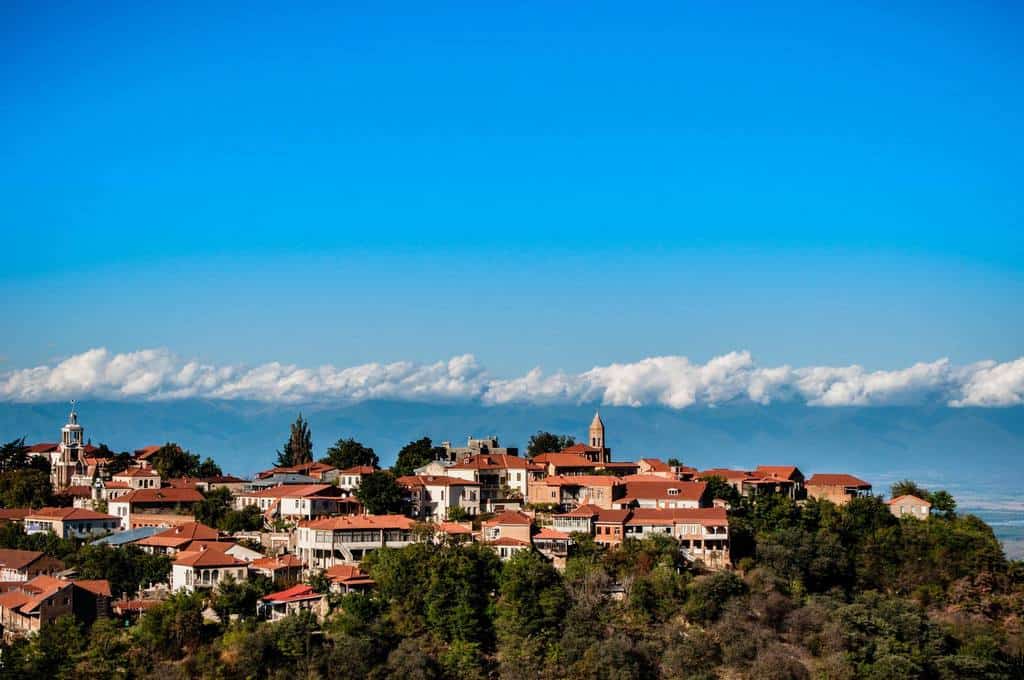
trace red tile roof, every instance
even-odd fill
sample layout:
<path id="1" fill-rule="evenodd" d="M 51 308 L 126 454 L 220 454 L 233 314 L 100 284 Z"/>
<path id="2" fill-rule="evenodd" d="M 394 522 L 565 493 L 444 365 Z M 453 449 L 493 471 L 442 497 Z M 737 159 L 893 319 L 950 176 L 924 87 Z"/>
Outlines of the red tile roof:
<path id="1" fill-rule="evenodd" d="M 47 453 L 56 451 L 59 445 L 58 443 L 39 443 L 26 447 L 26 453 L 33 454 Z"/>
<path id="2" fill-rule="evenodd" d="M 486 545 L 499 546 L 529 546 L 529 543 L 512 537 L 501 537 L 491 541 L 485 541 Z"/>
<path id="3" fill-rule="evenodd" d="M 410 475 L 399 477 L 396 482 L 406 487 L 419 486 L 480 486 L 479 482 L 454 477 L 431 475 Z"/>
<path id="4" fill-rule="evenodd" d="M 862 488 L 871 488 L 872 484 L 848 474 L 819 473 L 814 475 L 806 481 L 806 486 L 838 486 Z"/>
<path id="5" fill-rule="evenodd" d="M 141 546 L 166 547 L 177 547 L 197 540 L 208 541 L 217 541 L 220 537 L 219 532 L 215 529 L 198 522 L 189 522 L 166 530 L 140 540 L 136 543 Z"/>
<path id="6" fill-rule="evenodd" d="M 578 443 L 562 449 L 561 453 L 566 454 L 598 453 L 599 453 L 603 450 L 597 447 L 593 447 L 580 443 Z"/>
<path id="7" fill-rule="evenodd" d="M 614 509 L 601 509 L 596 520 L 597 523 L 623 523 L 630 515 L 630 510 Z"/>
<path id="8" fill-rule="evenodd" d="M 0 549 L 0 567 L 15 570 L 20 570 L 27 567 L 42 557 L 44 553 L 37 551 L 33 551 L 13 549 Z"/>
<path id="9" fill-rule="evenodd" d="M 249 568 L 260 570 L 277 571 L 285 569 L 298 569 L 303 567 L 304 563 L 298 556 L 291 554 L 284 554 L 284 555 L 261 558 L 249 563 Z"/>
<path id="10" fill-rule="evenodd" d="M 327 491 L 337 489 L 329 484 L 299 484 L 297 485 L 281 485 L 258 491 L 243 492 L 238 495 L 242 497 L 269 498 L 304 498 L 312 496 L 322 495 Z"/>
<path id="11" fill-rule="evenodd" d="M 105 514 L 82 508 L 54 507 L 45 507 L 34 511 L 29 514 L 26 519 L 74 520 L 120 520 L 116 516 Z"/>
<path id="12" fill-rule="evenodd" d="M 465 457 L 450 467 L 453 469 L 526 469 L 528 464 L 525 459 L 507 454 L 473 454 L 475 455 Z"/>
<path id="13" fill-rule="evenodd" d="M 167 504 L 178 503 L 192 503 L 204 500 L 204 495 L 192 488 L 163 488 L 159 489 L 137 489 L 110 502 L 121 503 L 125 502 L 134 503 L 163 503 Z"/>
<path id="14" fill-rule="evenodd" d="M 341 474 L 348 475 L 370 475 L 378 469 L 371 466 L 355 466 L 340 471 Z"/>
<path id="15" fill-rule="evenodd" d="M 9 521 L 22 521 L 27 515 L 33 511 L 31 508 L 0 508 L 0 520 Z"/>
<path id="16" fill-rule="evenodd" d="M 57 495 L 63 496 L 85 498 L 91 497 L 92 491 L 91 487 L 84 485 L 73 485 L 65 488 L 58 492 Z"/>
<path id="17" fill-rule="evenodd" d="M 357 516 L 342 516 L 311 520 L 304 520 L 299 522 L 299 526 L 309 528 L 325 530 L 363 529 L 397 529 L 406 530 L 410 529 L 415 525 L 415 521 L 403 515 L 359 515 Z"/>
<path id="18" fill-rule="evenodd" d="M 234 546 L 233 542 L 219 545 L 202 542 L 194 542 L 188 551 L 178 553 L 175 557 L 174 564 L 195 567 L 214 567 L 247 566 L 246 562 L 226 553 L 226 550 Z"/>
<path id="19" fill-rule="evenodd" d="M 359 567 L 350 565 L 336 565 L 324 571 L 324 576 L 335 582 L 342 583 L 346 583 L 356 581 L 360 583 L 373 583 L 372 579 L 369 579 L 369 575 L 362 571 Z"/>
<path id="20" fill-rule="evenodd" d="M 283 591 L 269 594 L 261 598 L 264 601 L 272 603 L 282 603 L 302 601 L 322 598 L 324 595 L 318 593 L 310 586 L 306 584 L 298 584 Z"/>
<path id="21" fill-rule="evenodd" d="M 570 539 L 570 534 L 556 530 L 548 527 L 544 527 L 536 534 L 532 538 L 535 540 L 566 540 Z"/>
<path id="22" fill-rule="evenodd" d="M 557 517 L 584 518 L 592 518 L 597 516 L 601 511 L 601 507 L 591 504 L 582 504 L 572 511 L 572 512 L 555 515 Z"/>
<path id="23" fill-rule="evenodd" d="M 134 450 L 134 456 L 138 459 L 146 460 L 162 448 L 162 446 L 155 446 L 149 446 Z"/>
<path id="24" fill-rule="evenodd" d="M 669 480 L 663 480 L 656 481 L 626 482 L 626 497 L 639 499 L 672 500 L 681 500 L 698 501 L 703 497 L 707 487 L 706 482 L 692 482 Z"/>
<path id="25" fill-rule="evenodd" d="M 535 463 L 550 464 L 556 467 L 563 467 L 596 468 L 599 464 L 591 461 L 584 457 L 575 453 L 561 452 L 563 453 L 546 453 L 535 456 L 531 461 Z"/>
<path id="26" fill-rule="evenodd" d="M 472 534 L 472 529 L 456 522 L 442 522 L 437 525 L 437 529 L 445 533 L 452 535 L 457 535 Z"/>
<path id="27" fill-rule="evenodd" d="M 504 511 L 493 518 L 485 521 L 481 524 L 484 526 L 509 525 L 526 525 L 528 526 L 532 524 L 532 517 L 516 511 Z"/>
<path id="28" fill-rule="evenodd" d="M 104 579 L 90 580 L 77 580 L 73 580 L 74 585 L 84 589 L 95 595 L 99 596 L 112 597 L 112 595 L 109 581 Z"/>
<path id="29" fill-rule="evenodd" d="M 696 476 L 700 478 L 718 477 L 730 482 L 741 481 L 750 477 L 750 471 L 737 470 L 722 468 L 714 468 L 698 472 Z"/>
<path id="30" fill-rule="evenodd" d="M 137 477 L 159 477 L 159 474 L 151 468 L 142 469 L 144 468 L 131 467 L 133 468 L 128 468 L 112 476 L 115 477 L 126 477 L 130 478 Z"/>
<path id="31" fill-rule="evenodd" d="M 784 479 L 793 479 L 799 473 L 799 469 L 795 466 L 778 466 L 758 465 L 755 472 L 760 472 L 772 476 L 780 477 Z"/>
<path id="32" fill-rule="evenodd" d="M 623 483 L 621 479 L 612 475 L 553 475 L 543 478 L 542 482 L 549 486 L 615 486 Z"/>
<path id="33" fill-rule="evenodd" d="M 656 458 L 643 458 L 639 461 L 645 464 L 654 471 L 663 472 L 671 472 L 672 470 L 668 464 Z"/>

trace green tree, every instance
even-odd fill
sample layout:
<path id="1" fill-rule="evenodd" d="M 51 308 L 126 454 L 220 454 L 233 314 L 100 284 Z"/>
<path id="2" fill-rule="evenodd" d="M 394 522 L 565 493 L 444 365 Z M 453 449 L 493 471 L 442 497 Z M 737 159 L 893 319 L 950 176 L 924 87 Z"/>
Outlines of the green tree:
<path id="1" fill-rule="evenodd" d="M 65 557 L 68 566 L 74 567 L 82 579 L 106 579 L 110 582 L 112 594 L 116 598 L 126 593 L 135 593 L 142 584 L 167 582 L 171 569 L 171 559 L 165 555 L 145 553 L 140 547 L 132 545 L 115 548 L 106 545 L 84 544 L 75 552 Z"/>
<path id="2" fill-rule="evenodd" d="M 940 490 L 931 493 L 926 499 L 932 504 L 932 511 L 938 513 L 947 518 L 953 518 L 956 514 L 957 504 L 953 496 L 945 490 Z"/>
<path id="3" fill-rule="evenodd" d="M 376 468 L 379 463 L 379 459 L 373 449 L 365 446 L 353 438 L 339 438 L 336 443 L 327 450 L 326 456 L 319 461 L 328 464 L 342 470 L 358 466 L 368 466 Z"/>
<path id="4" fill-rule="evenodd" d="M 283 448 L 277 452 L 276 467 L 288 467 L 308 463 L 313 461 L 311 433 L 308 424 L 300 412 L 295 422 L 290 427 L 290 435 Z"/>
<path id="5" fill-rule="evenodd" d="M 385 514 L 397 512 L 401 509 L 404 495 L 403 490 L 391 473 L 384 471 L 377 471 L 364 477 L 355 491 L 355 495 L 369 514 Z"/>
<path id="6" fill-rule="evenodd" d="M 722 477 L 715 475 L 701 478 L 707 485 L 707 492 L 709 497 L 713 499 L 720 499 L 726 501 L 730 507 L 737 507 L 741 501 L 741 497 L 738 491 Z"/>
<path id="7" fill-rule="evenodd" d="M 444 452 L 443 447 L 434 447 L 429 437 L 424 437 L 418 440 L 410 442 L 401 449 L 396 457 L 396 461 L 392 469 L 396 477 L 414 474 L 415 469 L 423 466 L 440 457 Z"/>
<path id="8" fill-rule="evenodd" d="M 195 476 L 201 478 L 209 478 L 223 475 L 223 471 L 212 458 L 208 457 L 195 469 Z"/>
<path id="9" fill-rule="evenodd" d="M 237 615 L 244 618 L 255 616 L 259 599 L 273 590 L 274 586 L 273 582 L 264 576 L 258 576 L 245 580 L 237 580 L 230 576 L 219 582 L 210 604 L 223 623 L 227 623 L 232 615 Z"/>
<path id="10" fill-rule="evenodd" d="M 31 507 L 36 508 L 53 504 L 53 491 L 49 473 L 30 468 L 12 469 L 0 475 L 0 502 L 5 507 Z"/>
<path id="11" fill-rule="evenodd" d="M 497 606 L 496 626 L 500 635 L 521 638 L 536 636 L 553 636 L 558 629 L 568 603 L 567 596 L 561 577 L 551 564 L 538 553 L 522 549 L 506 562 L 500 578 L 500 595 Z"/>
<path id="12" fill-rule="evenodd" d="M 199 456 L 184 449 L 176 443 L 168 442 L 155 452 L 150 459 L 152 466 L 160 475 L 164 479 L 196 476 L 199 465 Z"/>
<path id="13" fill-rule="evenodd" d="M 891 493 L 891 498 L 896 498 L 900 496 L 907 495 L 915 496 L 924 500 L 928 500 L 930 494 L 928 490 L 920 486 L 914 481 L 907 479 L 903 479 L 891 485 L 890 489 Z"/>
<path id="14" fill-rule="evenodd" d="M 193 505 L 193 511 L 196 521 L 211 527 L 219 527 L 224 520 L 227 514 L 231 511 L 232 495 L 229 489 L 225 487 L 217 487 L 204 492 L 204 499 Z"/>
<path id="15" fill-rule="evenodd" d="M 527 453 L 530 458 L 543 453 L 559 452 L 566 448 L 575 444 L 575 438 L 569 435 L 558 435 L 545 431 L 539 431 L 530 437 L 527 448 Z"/>
<path id="16" fill-rule="evenodd" d="M 24 438 L 19 438 L 0 445 L 0 474 L 10 470 L 23 468 L 27 466 L 28 462 L 28 456 Z"/>

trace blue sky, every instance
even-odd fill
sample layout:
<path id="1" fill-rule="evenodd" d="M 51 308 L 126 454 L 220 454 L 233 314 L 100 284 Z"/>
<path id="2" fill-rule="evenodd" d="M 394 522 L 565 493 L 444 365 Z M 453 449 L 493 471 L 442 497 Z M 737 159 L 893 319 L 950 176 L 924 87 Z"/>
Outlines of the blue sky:
<path id="1" fill-rule="evenodd" d="M 100 346 L 119 352 L 154 346 L 216 364 L 285 361 L 308 366 L 401 360 L 432 361 L 471 351 L 494 374 L 512 376 L 538 365 L 571 371 L 669 353 L 701 360 L 743 348 L 767 364 L 859 364 L 887 369 L 935 359 L 1008 361 L 1024 355 L 1024 59 L 1022 9 L 1011 3 L 975 3 L 958 8 L 742 3 L 559 4 L 351 4 L 338 8 L 183 3 L 160 11 L 132 4 L 7 4 L 0 13 L 0 232 L 0 311 L 5 319 L 0 370 L 31 366 Z"/>

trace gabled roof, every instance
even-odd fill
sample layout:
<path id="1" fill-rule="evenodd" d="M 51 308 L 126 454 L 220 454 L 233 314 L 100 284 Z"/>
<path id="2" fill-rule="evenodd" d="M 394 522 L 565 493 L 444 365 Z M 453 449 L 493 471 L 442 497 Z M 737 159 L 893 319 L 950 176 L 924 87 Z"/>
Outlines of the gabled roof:
<path id="1" fill-rule="evenodd" d="M 247 481 L 234 475 L 216 475 L 202 478 L 198 480 L 208 484 L 220 484 L 243 483 Z"/>
<path id="2" fill-rule="evenodd" d="M 112 597 L 111 587 L 109 581 L 105 579 L 85 580 L 76 580 L 71 581 L 76 586 L 86 590 L 95 595 L 99 596 Z"/>
<path id="3" fill-rule="evenodd" d="M 246 562 L 225 552 L 236 544 L 230 543 L 219 544 L 213 543 L 195 542 L 188 551 L 178 553 L 175 557 L 174 564 L 192 567 L 214 567 L 247 566 Z"/>
<path id="4" fill-rule="evenodd" d="M 162 488 L 158 489 L 138 489 L 109 502 L 112 503 L 164 503 L 168 504 L 177 503 L 190 503 L 202 501 L 204 497 L 201 493 L 193 488 Z"/>
<path id="5" fill-rule="evenodd" d="M 568 452 L 568 450 L 559 453 L 546 453 L 535 456 L 532 460 L 535 463 L 550 464 L 556 467 L 577 467 L 596 468 L 598 464 L 576 453 Z"/>
<path id="6" fill-rule="evenodd" d="M 337 583 L 349 583 L 372 584 L 373 580 L 369 578 L 368 574 L 362 571 L 359 567 L 350 565 L 335 565 L 325 571 L 324 576 Z"/>
<path id="7" fill-rule="evenodd" d="M 760 465 L 755 470 L 766 475 L 778 477 L 793 481 L 794 477 L 801 476 L 799 469 L 795 466 L 782 466 Z"/>
<path id="8" fill-rule="evenodd" d="M 134 457 L 137 459 L 146 460 L 162 448 L 162 446 L 153 445 L 134 450 Z"/>
<path id="9" fill-rule="evenodd" d="M 263 601 L 271 603 L 283 603 L 310 600 L 323 598 L 324 595 L 315 591 L 312 587 L 306 584 L 298 584 L 285 590 L 269 594 L 261 598 Z"/>
<path id="10" fill-rule="evenodd" d="M 911 494 L 905 494 L 886 501 L 886 504 L 891 505 L 895 505 L 905 503 L 914 503 L 920 505 L 924 505 L 930 508 L 932 504 L 926 500 Z"/>
<path id="11" fill-rule="evenodd" d="M 25 448 L 25 452 L 31 454 L 49 453 L 57 450 L 59 443 L 51 443 L 45 442 L 28 446 Z"/>
<path id="12" fill-rule="evenodd" d="M 127 477 L 131 478 L 136 477 L 157 477 L 161 476 L 153 468 L 145 468 L 131 467 L 111 476 L 114 477 Z"/>
<path id="13" fill-rule="evenodd" d="M 201 540 L 217 541 L 220 536 L 217 530 L 201 523 L 195 522 L 191 522 L 170 528 L 138 541 L 138 545 L 143 546 L 166 547 L 177 547 L 194 541 Z"/>
<path id="14" fill-rule="evenodd" d="M 872 484 L 848 474 L 817 473 L 806 481 L 806 486 L 839 486 L 859 488 L 871 488 Z"/>
<path id="15" fill-rule="evenodd" d="M 631 482 L 626 483 L 626 496 L 638 499 L 652 499 L 685 500 L 698 501 L 704 496 L 707 486 L 706 482 L 691 482 L 662 479 Z"/>
<path id="16" fill-rule="evenodd" d="M 601 511 L 601 507 L 591 504 L 582 504 L 573 511 L 566 513 L 554 515 L 556 517 L 583 518 L 592 518 L 598 516 Z"/>
<path id="17" fill-rule="evenodd" d="M 482 523 L 483 526 L 510 525 L 514 525 L 519 526 L 524 525 L 528 526 L 532 524 L 532 517 L 516 511 L 504 511 L 493 518 Z"/>
<path id="18" fill-rule="evenodd" d="M 72 520 L 80 521 L 89 520 L 120 520 L 115 516 L 97 512 L 88 509 L 68 507 L 45 507 L 34 511 L 27 515 L 26 519 L 59 520 L 65 521 Z"/>
<path id="19" fill-rule="evenodd" d="M 671 472 L 672 470 L 668 464 L 656 458 L 641 458 L 640 462 L 645 464 L 653 470 L 660 472 Z"/>
<path id="20" fill-rule="evenodd" d="M 34 551 L 13 549 L 0 549 L 0 568 L 5 568 L 15 570 L 22 570 L 43 557 L 44 553 L 38 551 Z"/>

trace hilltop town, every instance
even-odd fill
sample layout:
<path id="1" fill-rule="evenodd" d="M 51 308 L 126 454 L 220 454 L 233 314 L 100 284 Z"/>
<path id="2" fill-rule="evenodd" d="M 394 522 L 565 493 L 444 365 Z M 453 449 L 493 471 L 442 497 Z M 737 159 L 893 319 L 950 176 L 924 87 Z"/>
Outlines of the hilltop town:
<path id="1" fill-rule="evenodd" d="M 374 450 L 345 438 L 315 460 L 308 424 L 299 416 L 274 465 L 248 478 L 237 477 L 171 442 L 118 453 L 91 443 L 73 409 L 56 442 L 11 442 L 3 448 L 3 475 L 15 475 L 0 487 L 0 615 L 7 662 L 58 631 L 77 630 L 89 648 L 87 631 L 111 624 L 140 633 L 186 611 L 197 631 L 217 627 L 226 637 L 234 626 L 256 636 L 253 626 L 300 625 L 325 632 L 341 625 L 348 637 L 375 636 L 373 619 L 389 610 L 391 654 L 371 654 L 365 670 L 386 676 L 398 672 L 393 654 L 424 631 L 401 630 L 400 619 L 435 628 L 417 652 L 448 677 L 546 677 L 548 661 L 531 661 L 537 671 L 517 676 L 524 655 L 542 654 L 564 625 L 543 601 L 545 589 L 560 603 L 557 616 L 567 617 L 573 597 L 577 607 L 604 602 L 632 620 L 656 628 L 681 616 L 693 626 L 710 626 L 725 614 L 727 602 L 745 597 L 780 610 L 758 614 L 757 619 L 802 611 L 807 594 L 845 588 L 851 598 L 864 570 L 849 553 L 878 547 L 880 529 L 947 540 L 924 528 L 960 522 L 953 497 L 902 481 L 886 501 L 868 482 L 841 470 L 805 471 L 783 461 L 769 461 L 751 470 L 692 467 L 677 459 L 616 460 L 607 442 L 605 424 L 596 412 L 581 443 L 574 436 L 537 432 L 525 451 L 501 446 L 497 437 L 469 438 L 463 447 L 422 438 L 404 447 L 390 470 L 382 470 Z M 841 667 L 850 650 L 819 647 L 820 662 L 803 658 L 791 641 L 758 643 L 742 657 L 730 660 L 721 641 L 700 640 L 711 649 L 679 663 L 697 676 L 723 665 L 789 668 L 796 678 L 807 668 Z M 945 601 L 940 584 L 1009 570 L 997 543 L 949 568 L 953 576 L 906 579 L 900 554 L 882 555 L 876 577 L 931 590 L 922 605 Z M 401 572 L 441 564 L 453 582 L 422 597 L 423 613 L 403 610 L 422 578 Z M 205 640 L 179 632 L 148 669 L 190 658 Z M 465 599 L 463 609 L 437 616 L 435 597 Z M 562 673 L 591 676 L 562 659 L 549 662 Z M 126 676 L 139 672 L 121 660 L 109 671 Z M 451 668 L 453 649 L 465 656 L 463 671 Z M 986 533 L 976 521 L 950 541 L 964 541 L 965 531 Z M 513 637 L 521 644 L 514 655 L 502 647 Z M 779 620 L 773 632 L 781 637 L 792 625 Z M 536 589 L 541 599 L 514 592 L 516 588 Z M 800 623 L 820 632 L 825 620 Z M 682 676 L 658 666 L 664 678 Z"/>

